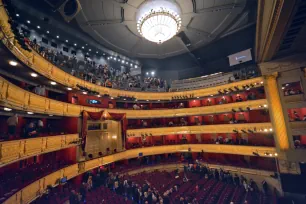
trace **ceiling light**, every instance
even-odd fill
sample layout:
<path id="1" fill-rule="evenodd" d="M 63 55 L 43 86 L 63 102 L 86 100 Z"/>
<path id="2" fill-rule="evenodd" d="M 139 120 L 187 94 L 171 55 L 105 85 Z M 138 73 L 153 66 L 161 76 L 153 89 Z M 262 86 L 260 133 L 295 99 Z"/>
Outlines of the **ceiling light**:
<path id="1" fill-rule="evenodd" d="M 48 34 L 51 32 L 47 31 Z"/>
<path id="2" fill-rule="evenodd" d="M 264 132 L 268 132 L 268 129 L 264 129 Z"/>
<path id="3" fill-rule="evenodd" d="M 84 46 L 82 46 L 82 49 L 84 49 Z"/>
<path id="4" fill-rule="evenodd" d="M 105 56 L 105 53 L 103 53 L 103 56 Z"/>
<path id="5" fill-rule="evenodd" d="M 16 14 L 17 17 L 19 17 L 19 14 Z"/>
<path id="6" fill-rule="evenodd" d="M 149 75 L 149 72 L 146 72 L 146 75 Z"/>
<path id="7" fill-rule="evenodd" d="M 128 64 L 128 62 L 125 63 Z"/>
<path id="8" fill-rule="evenodd" d="M 111 99 L 114 99 L 112 96 Z"/>
<path id="9" fill-rule="evenodd" d="M 87 43 L 86 46 L 88 45 Z"/>
<path id="10" fill-rule="evenodd" d="M 262 106 L 267 107 L 267 105 L 265 104 Z"/>
<path id="11" fill-rule="evenodd" d="M 152 70 L 151 75 L 154 76 L 155 74 L 154 70 L 153 72 Z"/>
<path id="12" fill-rule="evenodd" d="M 12 66 L 17 66 L 18 63 L 15 61 L 9 61 L 9 64 Z"/>
<path id="13" fill-rule="evenodd" d="M 120 62 L 120 59 L 117 60 Z"/>
<path id="14" fill-rule="evenodd" d="M 135 65 L 135 69 L 136 68 L 139 66 Z"/>
<path id="15" fill-rule="evenodd" d="M 126 100 L 125 97 L 124 100 Z"/>
<path id="16" fill-rule="evenodd" d="M 282 90 L 286 89 L 284 88 L 286 87 L 282 87 Z"/>
<path id="17" fill-rule="evenodd" d="M 131 62 L 130 66 L 132 67 L 133 65 Z"/>
<path id="18" fill-rule="evenodd" d="M 35 114 L 32 112 L 27 112 L 27 114 L 31 115 Z"/>
<path id="19" fill-rule="evenodd" d="M 126 63 L 124 62 L 126 61 L 122 60 L 122 64 Z"/>
<path id="20" fill-rule="evenodd" d="M 75 46 L 77 46 L 76 42 L 74 45 Z"/>
<path id="21" fill-rule="evenodd" d="M 81 92 L 86 95 L 88 93 L 84 91 L 85 92 Z"/>
<path id="22" fill-rule="evenodd" d="M 33 77 L 37 77 L 39 75 L 35 73 L 33 73 L 29 74 Z"/>
<path id="23" fill-rule="evenodd" d="M 259 82 L 262 84 L 263 84 L 263 81 Z"/>
<path id="24" fill-rule="evenodd" d="M 58 38 L 59 38 L 59 36 L 55 36 Z"/>
<path id="25" fill-rule="evenodd" d="M 68 40 L 65 41 L 68 43 Z"/>
<path id="26" fill-rule="evenodd" d="M 101 97 L 101 95 L 97 95 L 97 97 Z"/>
<path id="27" fill-rule="evenodd" d="M 95 53 L 98 54 L 98 51 Z"/>
<path id="28" fill-rule="evenodd" d="M 286 86 L 289 86 L 289 84 L 286 84 Z"/>
<path id="29" fill-rule="evenodd" d="M 180 29 L 181 25 L 180 10 L 179 6 L 174 2 L 166 0 L 152 0 L 144 2 L 138 10 L 137 21 L 137 29 L 140 34 L 149 41 L 154 42 L 160 44 L 170 39 L 175 36 Z"/>
<path id="30" fill-rule="evenodd" d="M 27 22 L 29 25 L 31 23 L 28 19 Z"/>
<path id="31" fill-rule="evenodd" d="M 88 50 L 91 51 L 91 49 Z"/>
<path id="32" fill-rule="evenodd" d="M 48 115 L 51 117 L 53 117 L 53 115 Z"/>
<path id="33" fill-rule="evenodd" d="M 12 111 L 12 109 L 10 108 L 4 107 L 4 111 Z"/>
<path id="34" fill-rule="evenodd" d="M 73 89 L 69 87 L 66 89 L 70 91 Z"/>
<path id="35" fill-rule="evenodd" d="M 37 26 L 38 29 L 40 29 L 40 26 Z"/>
<path id="36" fill-rule="evenodd" d="M 56 85 L 57 83 L 53 81 L 51 81 L 50 84 L 52 85 Z"/>
<path id="37" fill-rule="evenodd" d="M 118 59 L 114 58 L 115 61 Z"/>
<path id="38" fill-rule="evenodd" d="M 278 156 L 277 152 L 276 154 L 275 152 L 274 156 Z"/>

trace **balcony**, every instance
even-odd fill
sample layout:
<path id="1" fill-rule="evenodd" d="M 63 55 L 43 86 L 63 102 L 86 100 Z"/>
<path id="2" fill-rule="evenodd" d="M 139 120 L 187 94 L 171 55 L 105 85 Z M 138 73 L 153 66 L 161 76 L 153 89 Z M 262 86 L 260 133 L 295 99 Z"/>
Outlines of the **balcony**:
<path id="1" fill-rule="evenodd" d="M 233 131 L 237 132 L 238 133 L 246 133 L 250 130 L 256 133 L 260 132 L 261 133 L 271 133 L 272 128 L 272 124 L 270 123 L 250 123 L 246 124 L 231 124 L 211 125 L 191 126 L 171 127 L 155 128 L 135 129 L 127 130 L 127 137 L 132 137 L 155 136 L 167 135 L 186 134 L 191 134 L 212 133 L 233 133 Z"/>
<path id="2" fill-rule="evenodd" d="M 67 135 L 62 135 L 45 137 L 41 137 L 28 139 L 0 142 L 0 167 L 4 166 L 11 163 L 28 158 L 28 157 L 35 156 L 41 154 L 71 147 L 79 145 L 78 141 L 79 141 L 79 134 L 69 134 Z"/>
<path id="3" fill-rule="evenodd" d="M 57 115 L 66 116 L 78 117 L 84 109 L 89 112 L 97 112 L 103 109 L 98 108 L 76 105 L 62 102 L 46 98 L 27 91 L 15 85 L 0 77 L 0 84 L 2 88 L 0 92 L 0 105 L 16 109 L 30 111 L 37 113 Z M 261 99 L 257 100 L 252 100 L 240 102 L 217 105 L 199 107 L 189 108 L 174 109 L 152 110 L 133 110 L 115 109 L 111 109 L 110 112 L 117 113 L 126 113 L 128 119 L 158 118 L 165 118 L 198 115 L 214 114 L 216 113 L 231 112 L 233 108 L 239 110 L 240 108 L 245 109 L 248 107 L 253 110 L 260 109 L 264 109 L 263 105 L 268 103 L 266 99 Z"/>

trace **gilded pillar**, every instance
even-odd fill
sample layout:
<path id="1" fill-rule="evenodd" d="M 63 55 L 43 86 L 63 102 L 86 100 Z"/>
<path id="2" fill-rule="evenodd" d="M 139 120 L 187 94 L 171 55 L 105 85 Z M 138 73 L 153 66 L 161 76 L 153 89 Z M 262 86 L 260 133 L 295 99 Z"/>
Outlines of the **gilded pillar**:
<path id="1" fill-rule="evenodd" d="M 265 76 L 265 86 L 266 94 L 268 102 L 270 115 L 272 124 L 273 124 L 274 130 L 274 136 L 277 147 L 279 149 L 282 151 L 285 151 L 289 149 L 289 141 L 287 133 L 287 130 L 284 117 L 284 113 L 282 107 L 279 94 L 279 91 L 276 78 L 277 77 L 277 73 L 267 76 Z"/>

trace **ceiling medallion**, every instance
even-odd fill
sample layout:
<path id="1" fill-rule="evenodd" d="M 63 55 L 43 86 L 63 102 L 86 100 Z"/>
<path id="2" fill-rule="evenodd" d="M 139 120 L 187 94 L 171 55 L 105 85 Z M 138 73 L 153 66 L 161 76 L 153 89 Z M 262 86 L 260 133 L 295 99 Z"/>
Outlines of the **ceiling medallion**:
<path id="1" fill-rule="evenodd" d="M 181 23 L 182 23 L 180 15 L 180 10 L 176 3 L 168 0 L 150 0 L 152 1 L 147 1 L 140 7 L 139 12 L 137 18 L 137 29 L 140 34 L 146 39 L 153 42 L 160 44 L 171 39 L 177 34 L 181 27 Z"/>

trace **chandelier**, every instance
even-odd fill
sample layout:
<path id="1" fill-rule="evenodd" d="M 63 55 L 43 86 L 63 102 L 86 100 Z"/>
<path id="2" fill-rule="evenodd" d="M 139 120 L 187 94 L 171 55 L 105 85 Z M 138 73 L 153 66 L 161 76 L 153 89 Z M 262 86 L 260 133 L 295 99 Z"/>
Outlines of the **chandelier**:
<path id="1" fill-rule="evenodd" d="M 169 0 L 150 0 L 152 1 L 147 1 L 140 7 L 137 19 L 137 29 L 140 34 L 146 39 L 153 42 L 160 44 L 170 39 L 177 34 L 181 27 L 180 9 L 175 3 Z"/>

